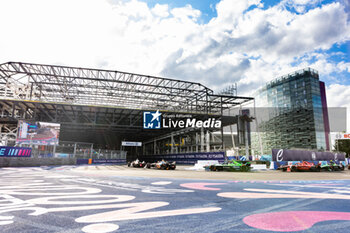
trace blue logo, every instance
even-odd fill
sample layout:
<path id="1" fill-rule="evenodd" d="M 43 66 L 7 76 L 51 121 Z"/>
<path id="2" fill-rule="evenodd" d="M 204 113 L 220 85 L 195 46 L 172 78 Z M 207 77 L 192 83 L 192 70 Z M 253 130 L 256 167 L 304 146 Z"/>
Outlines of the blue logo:
<path id="1" fill-rule="evenodd" d="M 158 109 L 156 112 L 152 111 L 146 112 L 143 113 L 143 128 L 146 129 L 160 129 L 161 127 L 161 117 L 160 119 L 161 113 L 160 114 Z"/>

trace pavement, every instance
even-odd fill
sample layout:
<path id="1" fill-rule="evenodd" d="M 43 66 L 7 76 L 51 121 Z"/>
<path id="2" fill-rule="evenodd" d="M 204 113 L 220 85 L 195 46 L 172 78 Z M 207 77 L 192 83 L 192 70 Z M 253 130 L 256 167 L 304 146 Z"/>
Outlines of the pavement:
<path id="1" fill-rule="evenodd" d="M 125 166 L 62 166 L 58 167 L 0 168 L 0 232 L 26 232 L 30 233 L 51 232 L 69 233 L 78 232 L 219 232 L 333 232 L 350 232 L 350 172 L 311 172 L 295 173 L 276 171 L 263 171 L 247 173 L 241 172 L 219 172 L 189 171 L 184 167 L 179 167 L 174 171 L 168 171 L 138 168 L 129 168 Z"/>

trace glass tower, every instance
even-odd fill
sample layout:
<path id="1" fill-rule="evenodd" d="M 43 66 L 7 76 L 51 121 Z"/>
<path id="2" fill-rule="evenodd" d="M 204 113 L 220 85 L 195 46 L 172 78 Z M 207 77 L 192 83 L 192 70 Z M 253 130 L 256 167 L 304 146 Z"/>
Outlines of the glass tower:
<path id="1" fill-rule="evenodd" d="M 271 149 L 277 149 L 281 148 L 288 149 L 306 149 L 329 150 L 328 134 L 329 130 L 328 116 L 325 96 L 324 83 L 319 81 L 319 77 L 318 72 L 310 68 L 306 68 L 287 75 L 282 76 L 268 83 L 256 93 L 256 105 L 258 108 L 258 112 L 263 113 L 257 115 L 258 119 L 258 125 L 262 144 L 265 154 L 271 154 Z M 257 135 L 252 135 L 253 149 L 259 151 Z M 265 115 L 261 119 L 259 115 Z"/>

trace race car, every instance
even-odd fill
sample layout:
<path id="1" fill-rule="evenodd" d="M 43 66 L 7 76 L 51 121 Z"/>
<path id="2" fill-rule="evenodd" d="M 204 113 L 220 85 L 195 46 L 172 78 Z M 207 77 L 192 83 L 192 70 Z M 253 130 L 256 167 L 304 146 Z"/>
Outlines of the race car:
<path id="1" fill-rule="evenodd" d="M 144 168 L 146 166 L 146 162 L 144 161 L 142 162 L 137 159 L 135 161 L 129 162 L 128 163 L 128 167 L 132 167 L 130 166 L 137 168 Z"/>
<path id="2" fill-rule="evenodd" d="M 176 168 L 176 162 L 174 161 L 175 162 L 170 162 L 162 160 L 163 161 L 159 161 L 155 163 L 148 163 L 146 164 L 146 168 L 154 168 L 164 170 L 175 170 Z"/>
<path id="3" fill-rule="evenodd" d="M 304 162 L 299 162 L 295 164 L 289 165 L 283 165 L 278 168 L 283 171 L 287 171 L 289 167 L 292 172 L 299 171 L 321 171 L 321 168 L 319 164 L 315 164 L 311 162 L 303 161 Z"/>
<path id="4" fill-rule="evenodd" d="M 345 168 L 342 163 L 338 164 L 331 160 L 331 161 L 328 162 L 330 163 L 325 163 L 321 164 L 321 170 L 326 171 L 343 171 Z"/>
<path id="5" fill-rule="evenodd" d="M 239 161 L 231 160 L 233 161 L 226 162 L 226 163 L 210 165 L 209 166 L 205 166 L 203 167 L 207 170 L 214 171 L 236 171 L 247 172 L 251 170 L 251 163 L 249 162 L 243 161 Z"/>

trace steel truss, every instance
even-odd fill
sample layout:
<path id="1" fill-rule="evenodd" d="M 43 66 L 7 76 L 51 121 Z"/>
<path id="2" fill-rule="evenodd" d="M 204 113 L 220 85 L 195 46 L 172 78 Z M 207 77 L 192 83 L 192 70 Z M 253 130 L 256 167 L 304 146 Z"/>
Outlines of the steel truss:
<path id="1" fill-rule="evenodd" d="M 221 95 L 215 95 L 213 91 L 199 83 L 156 77 L 129 73 L 116 71 L 92 69 L 50 65 L 45 65 L 15 62 L 9 62 L 0 65 L 0 97 L 18 100 L 24 100 L 88 105 L 107 106 L 131 109 L 140 109 L 198 113 L 220 113 L 225 109 L 229 108 L 235 105 L 243 103 L 252 99 L 245 97 Z"/>
<path id="2" fill-rule="evenodd" d="M 95 135 L 99 131 L 101 136 L 107 132 L 117 134 L 120 139 L 146 141 L 161 135 L 169 135 L 177 129 L 147 130 L 143 129 L 142 119 L 144 110 L 158 110 L 167 114 L 190 114 L 195 118 L 204 120 L 210 117 L 214 117 L 222 120 L 223 126 L 233 124 L 232 119 L 225 110 L 252 100 L 254 98 L 237 96 L 228 93 L 216 94 L 210 89 L 198 83 L 116 71 L 49 65 L 45 65 L 15 62 L 0 64 L 0 109 L 1 119 L 12 124 L 18 119 L 29 119 L 35 121 L 56 122 L 61 123 L 61 130 L 64 140 L 79 140 L 80 136 Z M 70 138 L 74 133 L 76 138 Z"/>

